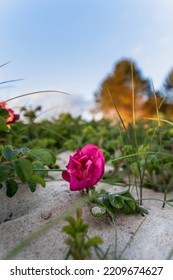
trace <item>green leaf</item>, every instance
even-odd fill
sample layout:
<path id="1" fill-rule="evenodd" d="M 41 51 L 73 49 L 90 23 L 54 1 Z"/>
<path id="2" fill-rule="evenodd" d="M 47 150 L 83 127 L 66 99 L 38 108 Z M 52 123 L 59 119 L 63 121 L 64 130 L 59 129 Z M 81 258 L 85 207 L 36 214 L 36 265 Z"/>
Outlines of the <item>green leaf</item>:
<path id="1" fill-rule="evenodd" d="M 0 145 L 0 153 L 1 155 L 4 148 L 4 146 L 2 145 Z"/>
<path id="2" fill-rule="evenodd" d="M 18 150 L 14 150 L 11 146 L 5 146 L 5 147 L 2 152 L 2 155 L 4 158 L 5 159 L 8 161 L 10 161 L 14 159 L 18 156 Z"/>
<path id="3" fill-rule="evenodd" d="M 29 187 L 31 191 L 31 192 L 35 192 L 36 188 L 36 184 L 37 185 L 35 181 L 31 178 L 31 180 L 30 178 L 28 182 L 27 182 Z"/>
<path id="4" fill-rule="evenodd" d="M 10 117 L 9 116 L 9 115 L 8 111 L 4 108 L 3 109 L 0 105 L 0 116 L 4 118 Z"/>
<path id="5" fill-rule="evenodd" d="M 42 162 L 38 161 L 36 161 L 32 162 L 32 163 L 34 174 L 38 175 L 39 177 L 43 177 L 47 176 L 48 172 L 46 168 L 44 166 Z"/>
<path id="6" fill-rule="evenodd" d="M 9 130 L 7 126 L 6 121 L 3 117 L 0 116 L 0 129 L 1 131 L 5 131 Z"/>
<path id="7" fill-rule="evenodd" d="M 109 198 L 109 194 L 108 196 L 107 194 L 103 196 L 102 199 L 103 204 L 106 208 L 107 211 L 110 215 L 111 213 L 114 214 L 115 212 L 115 210 L 110 203 Z"/>
<path id="8" fill-rule="evenodd" d="M 124 201 L 123 197 L 110 194 L 109 196 L 109 200 L 112 206 L 117 209 L 121 209 L 124 205 Z"/>
<path id="9" fill-rule="evenodd" d="M 45 187 L 45 183 L 46 184 L 44 179 L 42 177 L 35 175 L 34 174 L 28 182 L 28 185 L 31 191 L 34 192 L 35 192 L 37 184 L 39 184 L 43 187 Z"/>
<path id="10" fill-rule="evenodd" d="M 35 148 L 31 150 L 30 153 L 32 156 L 40 161 L 44 164 L 48 165 L 54 163 L 55 163 L 56 159 L 54 155 L 51 154 L 53 153 L 46 149 L 36 148 Z"/>
<path id="11" fill-rule="evenodd" d="M 21 156 L 28 154 L 30 151 L 30 149 L 26 147 L 23 147 L 17 150 L 20 157 Z"/>
<path id="12" fill-rule="evenodd" d="M 18 160 L 14 161 L 13 166 L 17 175 L 21 180 L 23 182 L 27 182 L 31 179 L 33 172 L 33 170 L 32 165 L 30 161 L 25 159 L 20 159 L 22 160 Z"/>
<path id="13" fill-rule="evenodd" d="M 7 179 L 11 169 L 11 167 L 3 165 L 0 165 L 0 182 L 1 182 Z"/>
<path id="14" fill-rule="evenodd" d="M 80 231 L 83 235 L 84 234 L 88 231 L 89 226 L 86 224 L 82 222 L 84 221 L 81 221 L 81 223 L 80 227 L 78 227 L 80 226 L 76 227 L 76 231 Z"/>
<path id="15" fill-rule="evenodd" d="M 124 201 L 125 202 L 123 207 L 121 209 L 122 212 L 126 214 L 129 214 L 135 212 L 136 208 L 136 204 L 135 200 L 129 198 L 125 198 Z"/>
<path id="16" fill-rule="evenodd" d="M 137 178 L 139 175 L 139 171 L 138 164 L 135 162 L 134 161 L 131 165 L 132 171 Z"/>
<path id="17" fill-rule="evenodd" d="M 126 191 L 125 191 L 118 193 L 118 196 L 122 198 L 124 203 L 123 207 L 121 209 L 122 212 L 126 214 L 128 214 L 132 213 L 136 211 L 137 204 L 135 200 L 131 194 L 127 189 Z"/>
<path id="18" fill-rule="evenodd" d="M 39 184 L 43 187 L 45 187 L 46 184 L 44 179 L 42 177 L 35 175 L 34 175 L 30 178 L 35 181 L 35 183 Z"/>
<path id="19" fill-rule="evenodd" d="M 69 223 L 72 228 L 76 229 L 76 221 L 72 216 L 68 216 L 66 219 Z"/>
<path id="20" fill-rule="evenodd" d="M 103 242 L 103 240 L 98 236 L 96 236 L 92 238 L 88 238 L 90 239 L 88 240 L 86 245 L 88 246 L 86 247 L 90 247 L 96 245 L 104 243 Z"/>
<path id="21" fill-rule="evenodd" d="M 6 195 L 9 197 L 13 197 L 17 191 L 18 190 L 18 186 L 15 180 L 11 179 L 10 179 L 6 181 Z"/>
<path id="22" fill-rule="evenodd" d="M 52 158 L 52 164 L 55 164 L 56 162 L 56 156 L 55 155 L 51 150 L 47 150 L 50 154 Z"/>
<path id="23" fill-rule="evenodd" d="M 81 208 L 77 208 L 76 213 L 77 221 L 80 221 L 78 222 L 82 221 L 81 216 L 82 216 L 82 212 Z"/>
<path id="24" fill-rule="evenodd" d="M 69 235 L 73 237 L 75 237 L 76 233 L 74 228 L 69 225 L 67 225 L 63 227 L 62 231 Z"/>
<path id="25" fill-rule="evenodd" d="M 2 155 L 7 161 L 11 161 L 18 157 L 21 157 L 30 151 L 27 147 L 25 147 L 18 149 L 14 149 L 12 146 L 8 145 L 2 150 Z"/>

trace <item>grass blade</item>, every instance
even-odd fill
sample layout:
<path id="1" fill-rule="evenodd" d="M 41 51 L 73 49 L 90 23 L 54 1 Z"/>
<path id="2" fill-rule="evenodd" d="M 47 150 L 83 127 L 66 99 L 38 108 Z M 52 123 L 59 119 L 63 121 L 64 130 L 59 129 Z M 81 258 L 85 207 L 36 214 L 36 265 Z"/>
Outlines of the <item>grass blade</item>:
<path id="1" fill-rule="evenodd" d="M 39 91 L 27 93 L 22 95 L 13 97 L 6 100 L 5 102 L 7 102 L 20 98 L 31 95 L 39 94 L 50 93 L 59 93 L 67 95 L 71 95 L 70 94 L 62 91 L 52 90 L 46 90 L 42 91 Z"/>

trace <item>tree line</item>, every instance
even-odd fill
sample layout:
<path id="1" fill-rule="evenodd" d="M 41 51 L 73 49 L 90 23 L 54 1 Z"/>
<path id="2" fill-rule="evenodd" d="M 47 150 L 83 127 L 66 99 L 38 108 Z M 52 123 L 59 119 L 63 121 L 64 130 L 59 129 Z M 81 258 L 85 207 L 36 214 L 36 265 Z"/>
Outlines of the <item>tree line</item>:
<path id="1" fill-rule="evenodd" d="M 95 94 L 96 108 L 96 112 L 101 111 L 105 117 L 112 119 L 118 118 L 117 114 L 115 115 L 117 109 L 124 121 L 124 122 L 128 123 L 132 121 L 133 116 L 132 103 L 135 110 L 135 117 L 136 119 L 156 117 L 156 105 L 163 118 L 169 119 L 173 118 L 173 69 L 169 72 L 164 82 L 162 89 L 155 91 L 154 86 L 149 78 L 144 78 L 140 70 L 137 66 L 135 62 L 127 59 L 123 59 L 118 62 L 115 66 L 113 72 L 104 79 L 100 85 L 99 88 Z"/>

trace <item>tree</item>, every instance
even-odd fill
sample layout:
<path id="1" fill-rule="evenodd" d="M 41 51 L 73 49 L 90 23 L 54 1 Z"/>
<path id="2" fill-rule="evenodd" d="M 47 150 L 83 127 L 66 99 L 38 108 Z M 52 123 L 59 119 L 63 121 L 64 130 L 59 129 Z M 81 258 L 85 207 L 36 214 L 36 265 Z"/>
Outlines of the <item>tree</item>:
<path id="1" fill-rule="evenodd" d="M 165 80 L 163 87 L 164 87 L 165 101 L 167 103 L 168 107 L 173 106 L 173 67 L 172 69 L 168 74 Z"/>
<path id="2" fill-rule="evenodd" d="M 164 86 L 165 90 L 170 91 L 168 90 L 173 90 L 173 67 L 172 69 L 169 73 L 165 81 Z"/>
<path id="3" fill-rule="evenodd" d="M 143 113 L 144 105 L 148 99 L 153 98 L 151 94 L 152 92 L 150 83 L 148 79 L 144 79 L 141 74 L 140 70 L 136 67 L 135 63 L 128 60 L 120 60 L 115 66 L 113 73 L 106 78 L 102 83 L 98 91 L 95 95 L 97 104 L 97 108 L 103 112 L 107 117 L 111 118 L 115 117 L 115 108 L 114 104 L 115 104 L 122 117 L 125 122 L 132 122 L 132 90 L 134 90 L 135 96 L 136 117 L 140 118 Z"/>

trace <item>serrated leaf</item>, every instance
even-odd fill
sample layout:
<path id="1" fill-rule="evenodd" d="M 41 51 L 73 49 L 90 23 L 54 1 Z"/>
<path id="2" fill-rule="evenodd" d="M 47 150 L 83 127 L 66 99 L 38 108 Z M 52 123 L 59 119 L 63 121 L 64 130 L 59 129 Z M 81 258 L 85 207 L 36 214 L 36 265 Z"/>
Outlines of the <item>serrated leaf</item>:
<path id="1" fill-rule="evenodd" d="M 133 199 L 134 201 L 134 199 L 130 192 L 128 191 L 130 190 L 125 190 L 127 191 L 120 192 L 117 194 L 125 199 L 127 198 L 128 199 Z"/>
<path id="2" fill-rule="evenodd" d="M 34 175 L 30 178 L 35 181 L 36 184 L 39 184 L 43 187 L 45 187 L 46 184 L 44 179 L 42 177 L 35 175 Z"/>
<path id="3" fill-rule="evenodd" d="M 126 191 L 118 193 L 118 195 L 120 198 L 121 196 L 124 202 L 124 206 L 121 209 L 121 210 L 123 213 L 128 214 L 135 212 L 137 204 L 135 200 L 129 191 L 130 190 L 126 190 Z"/>
<path id="4" fill-rule="evenodd" d="M 91 212 L 94 217 L 98 217 L 104 215 L 106 212 L 106 207 L 98 206 L 96 206 L 92 208 L 91 211 Z"/>
<path id="5" fill-rule="evenodd" d="M 122 212 L 126 214 L 129 214 L 135 212 L 136 208 L 136 204 L 135 200 L 128 198 L 124 198 L 124 205 L 121 209 Z"/>
<path id="6" fill-rule="evenodd" d="M 32 165 L 30 161 L 25 159 L 20 159 L 22 160 L 15 160 L 13 164 L 13 166 L 17 175 L 21 180 L 23 182 L 27 182 L 31 179 L 33 172 L 33 170 Z"/>
<path id="7" fill-rule="evenodd" d="M 36 192 L 35 191 L 38 183 L 39 184 L 44 188 L 45 188 L 46 183 L 44 179 L 39 176 L 35 175 L 32 175 L 31 179 L 29 179 L 28 184 L 29 187 L 32 192 Z"/>
<path id="8" fill-rule="evenodd" d="M 110 194 L 109 196 L 109 200 L 112 206 L 117 209 L 121 209 L 124 205 L 124 201 L 123 197 L 119 196 L 117 196 Z"/>
<path id="9" fill-rule="evenodd" d="M 18 156 L 19 153 L 18 150 L 14 150 L 11 146 L 5 146 L 5 147 L 2 152 L 2 155 L 4 158 L 5 159 L 8 161 L 10 161 L 14 159 Z"/>
<path id="10" fill-rule="evenodd" d="M 31 150 L 30 153 L 31 155 L 40 161 L 44 164 L 48 165 L 56 162 L 54 161 L 57 160 L 53 157 L 51 152 L 45 149 L 37 148 L 35 148 Z"/>
<path id="11" fill-rule="evenodd" d="M 11 167 L 3 165 L 0 165 L 0 182 L 1 182 L 7 179 L 11 169 Z"/>
<path id="12" fill-rule="evenodd" d="M 6 195 L 11 198 L 12 197 L 14 196 L 18 189 L 18 186 L 15 180 L 11 179 L 10 179 L 6 181 Z"/>
<path id="13" fill-rule="evenodd" d="M 109 194 L 108 196 L 107 194 L 102 197 L 102 202 L 103 204 L 106 208 L 108 213 L 110 214 L 110 213 L 114 214 L 115 213 L 115 209 L 114 208 L 110 203 L 109 198 Z"/>
<path id="14" fill-rule="evenodd" d="M 41 177 L 45 177 L 48 173 L 47 169 L 45 168 L 42 162 L 38 161 L 34 161 L 33 163 L 32 161 L 33 170 L 36 175 Z"/>

